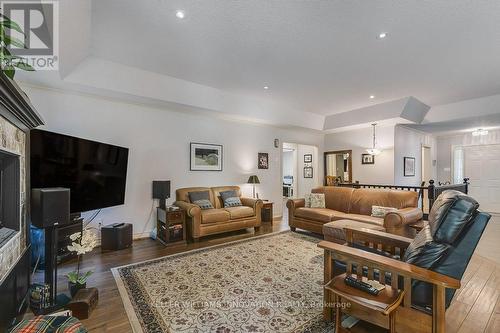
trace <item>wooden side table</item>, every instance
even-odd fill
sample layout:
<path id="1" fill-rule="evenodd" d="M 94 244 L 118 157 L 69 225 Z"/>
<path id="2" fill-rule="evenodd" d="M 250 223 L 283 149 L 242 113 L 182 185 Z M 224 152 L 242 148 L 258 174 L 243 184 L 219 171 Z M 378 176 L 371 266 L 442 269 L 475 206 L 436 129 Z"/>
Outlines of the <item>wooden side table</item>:
<path id="1" fill-rule="evenodd" d="M 273 223 L 273 204 L 275 203 L 268 201 L 263 201 L 263 206 L 261 212 L 261 216 L 262 222 Z"/>
<path id="2" fill-rule="evenodd" d="M 346 274 L 344 273 L 333 278 L 325 287 L 326 291 L 331 291 L 335 306 L 335 332 L 342 333 L 347 331 L 342 328 L 341 324 L 342 312 L 341 305 L 344 300 L 358 305 L 364 309 L 363 315 L 373 318 L 385 319 L 375 323 L 389 330 L 390 333 L 396 333 L 395 326 L 395 311 L 401 303 L 405 295 L 404 291 L 399 290 L 387 285 L 385 289 L 381 290 L 378 295 L 372 295 L 348 285 L 344 281 Z M 380 313 L 382 316 L 377 317 L 375 313 Z M 366 277 L 361 279 L 366 281 Z M 359 319 L 367 319 L 363 317 Z"/>
<path id="3" fill-rule="evenodd" d="M 159 207 L 157 209 L 157 238 L 160 242 L 166 246 L 178 245 L 187 244 L 186 229 L 186 213 L 183 209 L 174 210 L 170 210 Z"/>

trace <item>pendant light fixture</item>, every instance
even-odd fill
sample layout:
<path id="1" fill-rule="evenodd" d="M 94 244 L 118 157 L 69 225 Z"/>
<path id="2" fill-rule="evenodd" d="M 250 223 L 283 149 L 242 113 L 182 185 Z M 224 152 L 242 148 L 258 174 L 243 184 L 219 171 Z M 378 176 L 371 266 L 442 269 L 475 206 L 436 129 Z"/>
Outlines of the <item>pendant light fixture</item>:
<path id="1" fill-rule="evenodd" d="M 375 128 L 377 124 L 375 123 L 372 124 L 373 130 L 373 143 L 372 148 L 368 149 L 367 150 L 368 154 L 373 155 L 377 155 L 381 153 L 381 150 L 376 147 L 376 133 Z"/>

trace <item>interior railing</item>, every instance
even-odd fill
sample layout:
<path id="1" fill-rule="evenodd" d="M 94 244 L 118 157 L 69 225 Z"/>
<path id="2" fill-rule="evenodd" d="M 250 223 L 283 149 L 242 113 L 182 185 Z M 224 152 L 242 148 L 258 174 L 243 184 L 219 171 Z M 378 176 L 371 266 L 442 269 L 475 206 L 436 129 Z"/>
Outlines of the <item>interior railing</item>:
<path id="1" fill-rule="evenodd" d="M 462 184 L 436 185 L 434 180 L 430 180 L 428 186 L 426 186 L 424 181 L 421 186 L 394 185 L 374 184 L 364 184 L 357 181 L 354 183 L 335 183 L 334 186 L 338 186 L 358 188 L 366 188 L 387 189 L 404 190 L 418 192 L 418 206 L 423 210 L 425 221 L 428 217 L 429 212 L 434 202 L 440 194 L 446 190 L 455 190 L 468 194 L 469 178 L 464 178 Z"/>

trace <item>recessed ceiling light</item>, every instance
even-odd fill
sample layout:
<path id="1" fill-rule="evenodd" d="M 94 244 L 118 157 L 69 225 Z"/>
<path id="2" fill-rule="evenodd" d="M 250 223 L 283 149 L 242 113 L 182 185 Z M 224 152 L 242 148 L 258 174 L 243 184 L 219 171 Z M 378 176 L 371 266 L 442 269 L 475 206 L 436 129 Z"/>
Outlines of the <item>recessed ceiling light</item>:
<path id="1" fill-rule="evenodd" d="M 262 87 L 266 90 L 268 90 L 270 88 L 267 86 Z"/>
<path id="2" fill-rule="evenodd" d="M 387 37 L 387 32 L 381 32 L 380 34 L 379 32 L 378 39 L 383 39 Z"/>
<path id="3" fill-rule="evenodd" d="M 185 15 L 184 11 L 181 10 L 177 10 L 175 14 L 176 17 L 180 19 L 182 19 L 186 16 Z"/>
<path id="4" fill-rule="evenodd" d="M 369 97 L 370 99 L 374 99 L 376 97 L 374 95 L 370 95 Z"/>

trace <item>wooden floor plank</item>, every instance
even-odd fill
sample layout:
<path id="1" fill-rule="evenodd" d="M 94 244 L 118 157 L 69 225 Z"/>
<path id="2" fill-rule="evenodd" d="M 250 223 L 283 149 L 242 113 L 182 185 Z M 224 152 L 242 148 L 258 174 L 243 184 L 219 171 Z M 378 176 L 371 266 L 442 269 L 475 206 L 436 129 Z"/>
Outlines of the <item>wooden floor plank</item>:
<path id="1" fill-rule="evenodd" d="M 500 267 L 496 267 L 495 272 L 491 275 L 474 304 L 469 313 L 463 322 L 458 332 L 461 333 L 466 333 L 476 331 L 485 331 L 499 297 L 500 289 Z"/>

